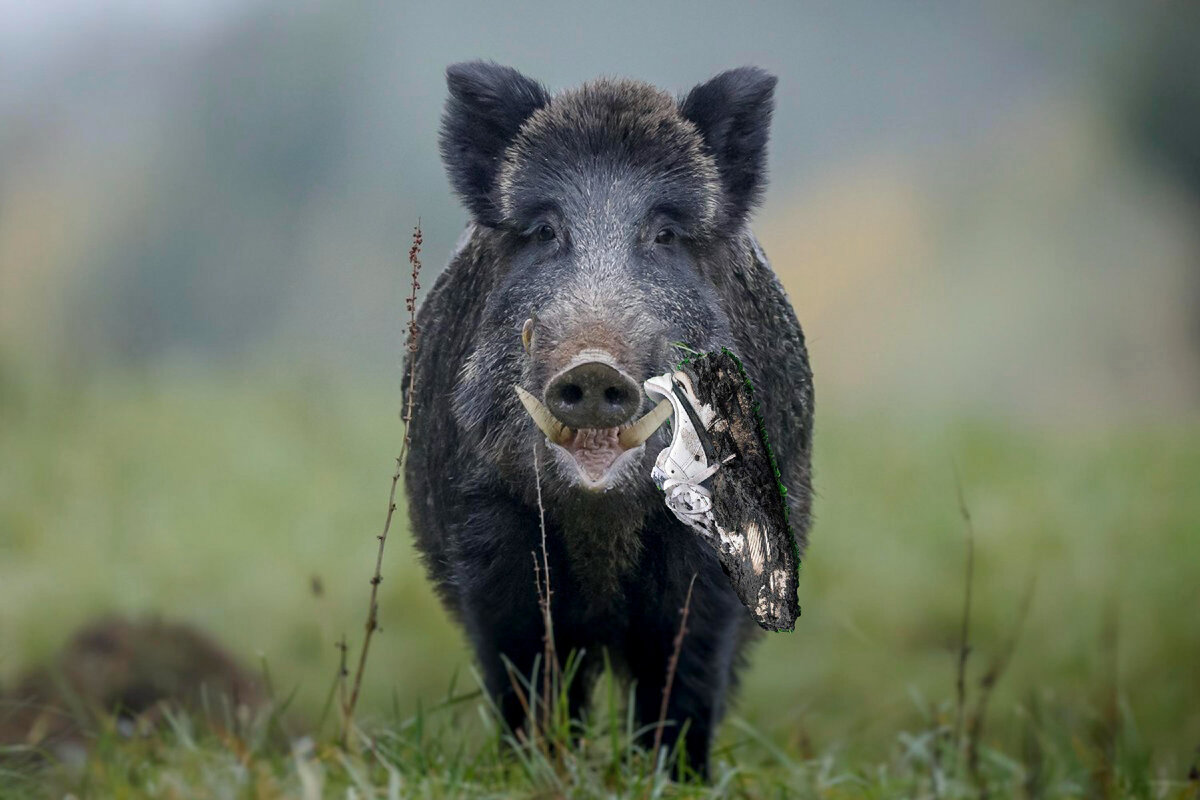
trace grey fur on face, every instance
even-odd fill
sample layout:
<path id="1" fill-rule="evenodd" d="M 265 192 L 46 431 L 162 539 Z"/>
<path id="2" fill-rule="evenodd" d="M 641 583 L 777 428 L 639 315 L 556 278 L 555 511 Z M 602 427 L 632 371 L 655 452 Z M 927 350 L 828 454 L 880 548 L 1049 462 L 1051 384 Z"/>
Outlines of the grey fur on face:
<path id="1" fill-rule="evenodd" d="M 507 217 L 514 214 L 523 189 L 536 191 L 536 173 L 540 170 L 552 171 L 578 192 L 572 200 L 587 206 L 592 195 L 589 190 L 598 183 L 619 184 L 630 200 L 652 197 L 655 185 L 676 180 L 691 202 L 700 201 L 699 225 L 710 227 L 716 218 L 720 188 L 717 167 L 694 124 L 682 116 L 677 105 L 667 94 L 640 82 L 621 80 L 599 80 L 556 98 L 532 113 L 505 152 L 497 183 L 500 209 Z M 620 210 L 611 205 L 598 210 L 611 214 Z"/>

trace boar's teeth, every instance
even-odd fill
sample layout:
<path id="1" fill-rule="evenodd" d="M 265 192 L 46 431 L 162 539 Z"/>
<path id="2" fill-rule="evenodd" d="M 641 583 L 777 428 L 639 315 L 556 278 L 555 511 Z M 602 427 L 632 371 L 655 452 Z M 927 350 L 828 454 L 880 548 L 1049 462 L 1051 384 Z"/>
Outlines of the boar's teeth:
<path id="1" fill-rule="evenodd" d="M 522 387 L 513 385 L 522 404 L 537 426 L 549 440 L 557 444 L 564 444 L 573 437 L 574 432 L 556 419 L 543 403 Z"/>
<path id="2" fill-rule="evenodd" d="M 635 423 L 620 432 L 618 441 L 623 448 L 627 450 L 639 446 L 649 439 L 666 420 L 670 418 L 673 410 L 671 402 L 665 398 L 657 404 L 653 409 Z"/>

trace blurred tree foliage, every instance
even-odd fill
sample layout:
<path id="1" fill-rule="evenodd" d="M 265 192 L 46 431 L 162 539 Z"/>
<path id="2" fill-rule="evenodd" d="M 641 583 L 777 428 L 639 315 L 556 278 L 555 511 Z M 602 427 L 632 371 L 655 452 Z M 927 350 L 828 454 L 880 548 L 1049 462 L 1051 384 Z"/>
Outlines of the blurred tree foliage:
<path id="1" fill-rule="evenodd" d="M 356 38 L 363 18 L 329 12 L 316 14 L 256 15 L 190 57 L 185 80 L 173 82 L 167 115 L 171 150 L 151 186 L 146 216 L 111 239 L 91 287 L 83 293 L 87 307 L 101 315 L 92 332 L 129 356 L 144 357 L 180 345 L 219 352 L 233 350 L 262 337 L 274 323 L 302 257 L 303 228 L 311 218 L 309 205 L 346 172 L 352 79 Z"/>
<path id="2" fill-rule="evenodd" d="M 1124 107 L 1128 128 L 1135 143 L 1192 196 L 1196 218 L 1200 223 L 1200 4 L 1189 0 L 1171 0 L 1167 2 L 1150 4 L 1139 10 L 1140 38 L 1131 49 L 1133 70 Z M 1193 332 L 1200 347 L 1200 265 L 1196 264 L 1197 317 Z"/>

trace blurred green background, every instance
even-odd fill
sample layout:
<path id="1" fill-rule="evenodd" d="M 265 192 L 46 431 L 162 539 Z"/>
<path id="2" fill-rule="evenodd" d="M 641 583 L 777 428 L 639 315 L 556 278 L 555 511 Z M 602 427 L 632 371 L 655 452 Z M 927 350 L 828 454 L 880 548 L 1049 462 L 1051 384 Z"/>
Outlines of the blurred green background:
<path id="1" fill-rule="evenodd" d="M 410 230 L 421 218 L 428 286 L 466 219 L 447 189 L 435 147 L 446 63 L 493 57 L 561 89 L 604 73 L 639 77 L 679 93 L 726 67 L 754 62 L 780 76 L 771 152 L 772 184 L 755 226 L 808 332 L 818 394 L 816 523 L 801 582 L 803 617 L 794 634 L 772 636 L 755 652 L 738 712 L 782 743 L 853 750 L 881 748 L 952 691 L 966 552 L 955 482 L 974 515 L 976 550 L 973 682 L 1014 632 L 1025 586 L 1035 579 L 1031 610 L 994 706 L 1001 737 L 1038 701 L 1084 725 L 1115 685 L 1126 720 L 1166 759 L 1185 761 L 1200 741 L 1200 14 L 1193 3 L 991 4 L 790 3 L 530 4 L 501 8 L 482 3 L 366 5 L 178 0 L 168 3 L 0 0 L 0 686 L 52 653 L 78 624 L 109 610 L 194 621 L 251 663 L 268 662 L 277 687 L 299 687 L 299 709 L 314 714 L 336 668 L 335 640 L 359 635 L 400 427 L 399 379 Z M 463 639 L 433 598 L 402 527 L 386 553 L 382 626 L 368 671 L 367 715 L 438 700 L 455 670 L 471 681 Z"/>

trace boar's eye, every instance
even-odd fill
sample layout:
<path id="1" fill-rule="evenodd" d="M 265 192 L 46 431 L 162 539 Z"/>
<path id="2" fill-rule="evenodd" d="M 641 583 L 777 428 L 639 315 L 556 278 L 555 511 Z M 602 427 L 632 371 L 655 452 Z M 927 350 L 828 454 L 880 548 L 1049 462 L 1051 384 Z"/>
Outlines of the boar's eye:
<path id="1" fill-rule="evenodd" d="M 676 239 L 676 233 L 672 228 L 664 227 L 658 231 L 654 240 L 656 244 L 665 245 L 673 243 Z"/>
<path id="2" fill-rule="evenodd" d="M 556 232 L 554 228 L 547 223 L 542 223 L 533 228 L 533 237 L 536 241 L 543 242 L 548 242 L 553 241 L 556 237 Z"/>

